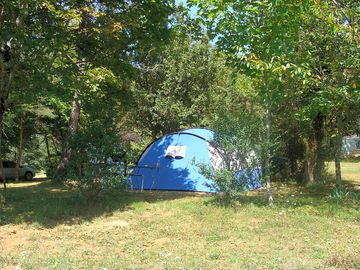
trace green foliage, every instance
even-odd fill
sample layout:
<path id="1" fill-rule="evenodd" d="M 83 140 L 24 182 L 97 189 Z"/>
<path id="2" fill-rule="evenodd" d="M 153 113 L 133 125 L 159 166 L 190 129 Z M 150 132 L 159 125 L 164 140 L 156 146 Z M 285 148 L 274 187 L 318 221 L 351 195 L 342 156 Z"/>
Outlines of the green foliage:
<path id="1" fill-rule="evenodd" d="M 240 182 L 238 177 L 236 177 L 235 172 L 232 170 L 221 168 L 215 169 L 207 165 L 201 163 L 197 165 L 202 175 L 213 182 L 212 186 L 219 189 L 219 191 L 225 194 L 229 200 L 235 200 L 237 195 L 241 192 L 245 190 L 245 182 Z"/>
<path id="2" fill-rule="evenodd" d="M 345 188 L 336 188 L 331 192 L 332 193 L 328 196 L 332 199 L 336 201 L 341 202 L 348 200 L 352 200 L 360 202 L 360 194 L 358 193 Z"/>
<path id="3" fill-rule="evenodd" d="M 23 121 L 23 153 L 21 163 L 29 164 L 39 171 L 47 168 L 48 158 L 46 146 L 44 139 L 44 134 L 49 134 L 53 123 L 55 122 L 54 116 L 51 110 L 45 106 L 32 103 L 22 103 L 21 99 L 16 101 L 17 110 L 7 113 L 4 118 L 4 138 L 6 139 L 6 143 L 3 147 L 3 151 L 5 159 L 17 161 L 19 146 L 20 121 Z M 60 130 L 54 130 L 55 135 Z"/>
<path id="4" fill-rule="evenodd" d="M 78 170 L 74 169 L 73 164 L 69 164 L 74 170 L 68 169 L 68 176 L 69 178 L 68 183 L 77 189 L 80 193 L 83 198 L 87 201 L 91 201 L 96 200 L 102 191 L 112 189 L 121 190 L 125 190 L 127 186 L 126 180 L 122 174 L 119 173 L 121 168 L 119 164 L 93 163 L 84 163 L 82 168 L 83 172 L 79 172 Z"/>
<path id="5" fill-rule="evenodd" d="M 128 89 L 128 85 L 132 78 L 138 57 L 142 52 L 159 49 L 170 37 L 170 28 L 171 16 L 175 9 L 174 1 L 100 1 L 80 1 L 27 1 L 23 3 L 18 1 L 7 1 L 0 4 L 0 59 L 1 87 L 0 91 L 1 107 L 7 109 L 5 123 L 5 143 L 0 142 L 1 146 L 5 148 L 5 154 L 13 159 L 18 141 L 17 113 L 25 115 L 25 130 L 24 161 L 32 164 L 51 173 L 56 166 L 62 151 L 68 144 L 68 127 L 71 104 L 76 94 L 82 106 L 80 126 L 85 131 L 92 122 L 102 122 L 103 125 L 96 123 L 97 128 L 108 130 L 106 126 L 113 125 L 115 130 L 119 124 L 121 117 L 132 102 Z M 10 79 L 8 91 L 4 92 L 3 78 L 9 74 Z M 3 59 L 6 63 L 6 73 L 3 67 Z M 24 106 L 28 108 L 29 113 L 25 114 Z M 3 112 L 1 110 L 1 125 Z"/>
<path id="6" fill-rule="evenodd" d="M 143 135 L 149 135 L 153 138 L 190 126 L 208 126 L 217 109 L 212 101 L 213 97 L 219 93 L 225 93 L 228 88 L 231 84 L 230 79 L 230 73 L 224 64 L 224 61 L 212 49 L 206 37 L 198 41 L 194 40 L 189 35 L 178 34 L 172 41 L 160 54 L 151 54 L 144 58 L 142 65 L 139 68 L 139 79 L 133 90 L 136 108 L 129 116 L 132 125 Z"/>
<path id="7" fill-rule="evenodd" d="M 207 178 L 212 180 L 219 189 L 231 198 L 236 199 L 236 196 L 245 189 L 251 179 L 254 169 L 261 167 L 262 146 L 261 137 L 264 127 L 261 123 L 261 114 L 258 114 L 254 111 L 249 110 L 245 105 L 230 113 L 226 108 L 219 112 L 219 118 L 214 121 L 213 127 L 217 135 L 214 141 L 211 143 L 215 156 L 219 156 L 223 162 L 214 168 L 201 164 L 198 165 L 202 174 Z"/>
<path id="8" fill-rule="evenodd" d="M 96 198 L 102 190 L 112 188 L 125 188 L 125 182 L 124 176 L 120 173 L 121 168 L 119 164 L 112 163 L 111 157 L 116 158 L 118 162 L 124 161 L 125 151 L 125 146 L 123 145 L 119 136 L 118 122 L 121 118 L 123 114 L 121 107 L 124 94 L 121 83 L 111 70 L 104 68 L 95 68 L 87 67 L 81 78 L 82 90 L 80 97 L 82 108 L 82 112 L 80 118 L 80 127 L 76 134 L 68 138 L 68 144 L 71 150 L 71 158 L 66 168 L 66 176 L 69 181 L 75 181 L 75 185 L 80 191 L 83 196 L 88 200 Z"/>
<path id="9" fill-rule="evenodd" d="M 265 128 L 263 121 L 263 111 L 257 94 L 252 85 L 252 81 L 247 77 L 236 73 L 232 74 L 233 85 L 224 91 L 214 92 L 212 96 L 212 105 L 216 110 L 215 117 L 211 123 L 211 128 L 215 131 L 217 135 L 212 143 L 215 153 L 221 157 L 223 164 L 215 169 L 211 168 L 207 168 L 202 165 L 199 166 L 206 177 L 213 180 L 222 192 L 228 193 L 232 198 L 239 192 L 243 191 L 245 186 L 254 168 L 262 167 L 261 158 L 264 155 L 262 135 Z M 241 176 L 235 174 L 240 171 L 246 172 Z"/>
<path id="10" fill-rule="evenodd" d="M 138 160 L 140 156 L 142 153 L 151 142 L 150 140 L 141 140 L 143 141 L 136 142 L 134 141 L 130 142 L 128 146 L 126 152 L 126 160 L 127 162 L 130 166 L 135 164 Z"/>
<path id="11" fill-rule="evenodd" d="M 335 128 L 336 133 L 353 132 L 353 120 L 358 115 L 359 101 L 359 79 L 357 69 L 359 62 L 358 51 L 359 47 L 358 30 L 358 5 L 355 0 L 344 3 L 340 1 L 275 1 L 271 0 L 261 1 L 213 1 L 203 2 L 195 0 L 189 2 L 198 7 L 201 22 L 207 27 L 212 36 L 216 36 L 218 47 L 225 52 L 231 65 L 251 75 L 258 83 L 257 90 L 264 105 L 272 116 L 269 144 L 283 151 L 299 138 L 297 149 L 303 151 L 292 157 L 292 164 L 303 164 L 291 167 L 299 171 L 295 174 L 303 174 L 309 164 L 316 167 L 314 171 L 322 169 L 324 160 L 323 153 L 329 151 L 330 144 L 327 135 L 334 134 L 334 120 L 339 115 L 346 123 L 346 129 Z"/>
<path id="12" fill-rule="evenodd" d="M 116 132 L 110 127 L 106 128 L 104 124 L 99 121 L 91 123 L 93 125 L 81 129 L 78 134 L 71 139 L 70 144 L 72 151 L 72 157 L 66 169 L 66 174 L 67 182 L 75 186 L 87 200 L 95 199 L 102 190 L 114 188 L 121 189 L 125 188 L 125 180 L 120 162 L 114 163 L 111 157 L 123 155 L 123 151 Z"/>
<path id="13" fill-rule="evenodd" d="M 5 206 L 6 202 L 6 198 L 4 194 L 6 192 L 1 192 L 0 195 L 0 209 L 1 209 Z"/>
<path id="14" fill-rule="evenodd" d="M 343 189 L 337 188 L 330 194 L 330 196 L 331 198 L 337 200 L 342 200 L 349 196 L 349 192 Z"/>
<path id="15" fill-rule="evenodd" d="M 261 157 L 261 146 L 262 140 L 261 136 L 264 130 L 264 126 L 261 120 L 261 114 L 257 115 L 254 111 L 246 111 L 243 106 L 238 112 L 231 115 L 219 114 L 219 118 L 213 123 L 213 127 L 218 136 L 215 140 L 215 145 L 217 145 L 223 149 L 223 159 L 225 162 L 225 168 L 234 170 L 246 169 L 254 166 L 259 161 L 256 157 Z"/>

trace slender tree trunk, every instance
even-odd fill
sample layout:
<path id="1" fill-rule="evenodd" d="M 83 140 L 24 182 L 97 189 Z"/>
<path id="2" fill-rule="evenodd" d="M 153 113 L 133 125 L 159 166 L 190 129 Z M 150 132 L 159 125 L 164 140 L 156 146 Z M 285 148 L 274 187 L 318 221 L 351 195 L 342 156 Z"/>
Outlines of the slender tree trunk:
<path id="1" fill-rule="evenodd" d="M 340 155 L 336 154 L 335 159 L 335 163 L 336 179 L 336 187 L 339 189 L 341 189 L 342 185 L 341 168 L 341 160 Z"/>
<path id="2" fill-rule="evenodd" d="M 78 97 L 78 94 L 75 90 L 74 99 L 74 100 L 72 104 L 72 110 L 71 110 L 69 126 L 68 131 L 69 137 L 68 135 L 68 140 L 72 138 L 77 132 L 80 118 L 80 112 L 81 108 L 80 101 Z M 57 167 L 56 175 L 58 179 L 64 176 L 66 166 L 70 160 L 72 155 L 72 149 L 70 145 L 69 146 L 69 141 L 66 141 L 63 148 L 61 161 Z"/>
<path id="3" fill-rule="evenodd" d="M 15 181 L 18 181 L 19 179 L 19 170 L 22 159 L 23 151 L 23 143 L 24 125 L 24 120 L 22 115 L 20 115 L 19 124 L 19 137 L 18 152 L 16 165 L 15 176 Z"/>
<path id="4" fill-rule="evenodd" d="M 48 136 L 46 133 L 44 136 L 46 146 L 48 161 L 49 164 L 51 164 L 51 156 L 49 144 Z"/>
<path id="5" fill-rule="evenodd" d="M 264 94 L 264 103 L 266 110 L 265 122 L 266 128 L 265 139 L 266 145 L 264 163 L 265 170 L 264 170 L 267 189 L 268 200 L 269 206 L 273 206 L 273 200 L 271 182 L 271 147 L 272 143 L 271 138 L 271 105 L 268 88 L 269 86 L 269 73 L 266 71 L 264 74 L 264 80 L 262 86 L 262 90 Z"/>
<path id="6" fill-rule="evenodd" d="M 271 163 L 271 154 L 270 150 L 271 142 L 271 115 L 269 107 L 269 104 L 267 104 L 266 113 L 266 141 L 267 147 L 266 151 L 265 168 L 265 174 L 266 182 L 268 197 L 268 202 L 270 206 L 273 204 L 273 200 L 271 182 L 271 167 L 270 169 Z"/>
<path id="7" fill-rule="evenodd" d="M 3 125 L 3 121 L 4 111 L 2 109 L 1 102 L 0 105 L 0 180 L 2 180 L 3 184 L 4 191 L 6 191 L 6 181 L 3 168 L 3 162 L 2 143 Z"/>
<path id="8" fill-rule="evenodd" d="M 342 120 L 340 115 L 337 115 L 337 128 L 336 143 L 335 148 L 336 146 L 335 153 L 335 167 L 336 183 L 336 187 L 339 189 L 341 189 L 342 185 L 341 166 L 342 143 L 342 135 L 343 125 Z"/>
<path id="9" fill-rule="evenodd" d="M 58 149 L 55 141 L 53 136 L 50 137 L 53 147 L 54 145 L 55 153 L 58 154 L 60 153 L 59 149 Z M 63 138 L 63 136 L 60 137 Z"/>

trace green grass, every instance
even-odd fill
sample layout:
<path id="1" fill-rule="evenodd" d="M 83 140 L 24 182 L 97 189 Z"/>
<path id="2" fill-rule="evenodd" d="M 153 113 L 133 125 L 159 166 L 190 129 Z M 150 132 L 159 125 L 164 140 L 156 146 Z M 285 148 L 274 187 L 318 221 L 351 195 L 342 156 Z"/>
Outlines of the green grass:
<path id="1" fill-rule="evenodd" d="M 332 195 L 333 186 L 319 187 L 300 187 L 294 184 L 274 184 L 275 206 L 267 207 L 264 190 L 250 192 L 241 196 L 236 203 L 229 203 L 224 197 L 182 192 L 104 192 L 97 201 L 89 204 L 83 201 L 76 192 L 60 186 L 54 186 L 50 181 L 10 184 L 7 193 L 7 202 L 0 211 L 0 269 L 14 269 L 17 264 L 23 269 L 360 269 L 360 163 L 343 163 L 343 170 L 347 194 L 340 199 Z"/>
<path id="2" fill-rule="evenodd" d="M 344 176 L 344 179 L 347 181 L 354 181 L 360 183 L 360 159 L 357 159 L 357 161 L 355 160 L 351 162 L 342 162 L 341 164 L 341 168 L 343 172 Z M 335 173 L 335 167 L 334 162 L 330 162 L 326 165 L 328 165 L 328 169 L 330 173 L 334 175 Z"/>

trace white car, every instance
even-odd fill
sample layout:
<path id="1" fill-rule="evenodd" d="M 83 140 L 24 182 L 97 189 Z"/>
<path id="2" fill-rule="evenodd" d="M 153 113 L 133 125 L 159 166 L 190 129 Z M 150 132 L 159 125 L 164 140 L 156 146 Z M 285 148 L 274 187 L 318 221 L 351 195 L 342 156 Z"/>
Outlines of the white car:
<path id="1" fill-rule="evenodd" d="M 16 173 L 16 163 L 11 161 L 3 161 L 3 170 L 5 178 L 6 179 L 15 179 Z M 23 165 L 22 164 L 19 168 L 19 172 L 18 174 L 19 178 L 22 178 L 27 181 L 31 181 L 35 175 L 35 173 L 34 169 L 29 166 Z"/>

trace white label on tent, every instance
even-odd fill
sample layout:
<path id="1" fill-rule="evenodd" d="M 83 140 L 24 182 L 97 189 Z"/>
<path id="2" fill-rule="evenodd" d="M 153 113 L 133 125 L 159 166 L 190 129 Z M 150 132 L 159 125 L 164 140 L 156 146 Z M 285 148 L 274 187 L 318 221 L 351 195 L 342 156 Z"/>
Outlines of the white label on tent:
<path id="1" fill-rule="evenodd" d="M 184 158 L 186 153 L 186 146 L 181 146 L 170 145 L 167 149 L 165 155 L 166 157 L 179 158 Z"/>

